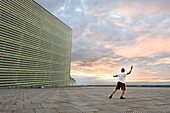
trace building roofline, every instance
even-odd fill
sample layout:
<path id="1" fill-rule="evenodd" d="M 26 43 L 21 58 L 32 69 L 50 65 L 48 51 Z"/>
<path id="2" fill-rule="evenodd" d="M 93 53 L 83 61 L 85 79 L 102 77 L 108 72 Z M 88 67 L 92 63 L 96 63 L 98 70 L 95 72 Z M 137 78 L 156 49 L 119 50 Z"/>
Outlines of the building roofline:
<path id="1" fill-rule="evenodd" d="M 39 4 L 34 0 L 31 0 L 34 2 L 46 11 L 51 15 L 57 19 L 64 24 L 69 28 L 72 30 L 72 28 L 66 24 L 58 18 L 51 13 L 46 9 Z"/>

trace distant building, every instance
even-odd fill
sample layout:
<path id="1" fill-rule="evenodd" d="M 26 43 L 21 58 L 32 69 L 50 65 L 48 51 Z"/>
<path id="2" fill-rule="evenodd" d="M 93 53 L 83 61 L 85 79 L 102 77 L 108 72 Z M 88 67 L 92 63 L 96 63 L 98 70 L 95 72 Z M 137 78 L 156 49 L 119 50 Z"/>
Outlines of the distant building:
<path id="1" fill-rule="evenodd" d="M 40 85 L 38 86 L 51 85 L 69 85 L 72 80 L 70 76 L 71 49 L 72 45 L 72 29 L 50 13 L 38 4 L 33 0 L 1 0 L 0 5 L 1 5 L 0 12 L 0 86 L 33 86 Z"/>

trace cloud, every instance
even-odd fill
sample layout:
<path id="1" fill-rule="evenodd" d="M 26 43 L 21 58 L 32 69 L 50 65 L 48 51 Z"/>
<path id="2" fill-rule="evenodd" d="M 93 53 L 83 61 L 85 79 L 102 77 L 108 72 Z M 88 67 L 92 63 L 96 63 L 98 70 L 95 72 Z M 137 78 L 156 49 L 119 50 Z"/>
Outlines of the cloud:
<path id="1" fill-rule="evenodd" d="M 170 57 L 166 58 L 162 58 L 153 63 L 154 65 L 161 64 L 170 64 Z"/>
<path id="2" fill-rule="evenodd" d="M 72 66 L 72 74 L 78 73 L 82 72 L 81 73 L 91 74 L 89 75 L 93 74 L 93 76 L 97 76 L 98 75 L 103 77 L 107 75 L 111 75 L 114 71 L 117 72 L 115 71 L 119 72 L 121 67 L 118 63 L 114 62 L 113 63 L 113 58 L 104 57 L 104 58 L 99 59 L 95 61 L 85 62 L 79 61 L 75 61 L 71 62 L 75 64 L 73 65 Z"/>
<path id="3" fill-rule="evenodd" d="M 103 17 L 109 15 L 107 14 L 119 15 L 119 17 L 125 17 L 125 21 L 128 23 L 134 22 L 134 21 L 143 17 L 147 15 L 156 14 L 161 12 L 164 13 L 169 14 L 169 6 L 168 6 L 170 3 L 168 0 L 158 1 L 137 1 L 133 0 L 127 1 L 119 0 L 121 1 L 111 0 L 107 0 L 107 2 L 101 1 L 96 2 L 95 4 L 96 4 L 93 9 L 91 9 L 90 13 L 95 16 L 99 17 Z"/>
<path id="4" fill-rule="evenodd" d="M 106 56 L 111 54 L 110 52 L 113 50 L 109 48 L 104 48 L 102 44 L 90 41 L 86 39 L 78 38 L 80 39 L 78 39 L 73 42 L 74 46 L 72 50 L 73 50 L 72 55 L 72 61 L 77 61 L 75 60 L 86 62 L 90 62 L 90 61 L 92 62 L 102 58 Z M 114 54 L 113 52 L 112 54 Z"/>
<path id="5" fill-rule="evenodd" d="M 170 52 L 170 38 L 157 38 L 145 37 L 143 38 L 139 38 L 139 43 L 133 44 L 135 45 L 125 46 L 115 47 L 113 50 L 115 53 L 119 55 L 127 58 L 144 57 L 149 57 L 154 56 L 161 53 L 166 53 Z"/>

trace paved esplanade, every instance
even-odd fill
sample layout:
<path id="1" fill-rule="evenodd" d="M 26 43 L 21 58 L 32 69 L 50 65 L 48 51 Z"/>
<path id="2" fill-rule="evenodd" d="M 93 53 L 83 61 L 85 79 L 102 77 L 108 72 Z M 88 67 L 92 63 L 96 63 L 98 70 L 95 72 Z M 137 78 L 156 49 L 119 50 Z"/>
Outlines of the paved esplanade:
<path id="1" fill-rule="evenodd" d="M 147 113 L 167 112 L 168 113 L 170 112 L 170 88 L 156 87 L 152 88 L 146 87 L 128 87 L 125 96 L 127 99 L 123 100 L 119 99 L 119 97 L 121 93 L 121 91 L 116 92 L 112 99 L 107 98 L 110 96 L 110 95 L 113 89 L 112 87 L 68 87 L 64 88 L 58 88 L 36 89 L 0 89 L 0 113 L 2 112 L 7 113 L 22 113 L 51 113 L 62 112 L 66 113 L 69 112 L 73 113 L 80 112 L 89 113 L 87 112 L 94 113 L 104 113 L 111 112 L 109 113 L 117 112 L 121 113 L 124 112 Z"/>

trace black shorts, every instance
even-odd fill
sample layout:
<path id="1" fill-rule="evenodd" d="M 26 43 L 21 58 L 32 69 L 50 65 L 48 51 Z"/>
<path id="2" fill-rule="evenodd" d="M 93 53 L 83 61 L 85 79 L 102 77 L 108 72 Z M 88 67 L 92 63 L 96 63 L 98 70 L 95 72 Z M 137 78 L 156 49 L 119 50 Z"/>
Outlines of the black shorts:
<path id="1" fill-rule="evenodd" d="M 120 86 L 123 91 L 127 89 L 126 88 L 125 83 L 119 82 L 118 81 L 116 88 L 118 90 L 120 90 Z"/>

